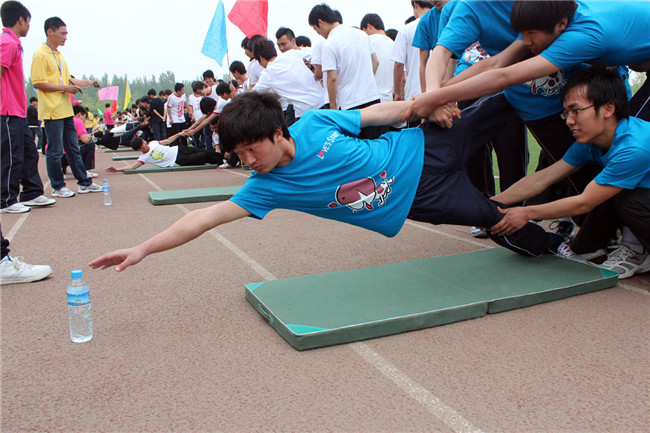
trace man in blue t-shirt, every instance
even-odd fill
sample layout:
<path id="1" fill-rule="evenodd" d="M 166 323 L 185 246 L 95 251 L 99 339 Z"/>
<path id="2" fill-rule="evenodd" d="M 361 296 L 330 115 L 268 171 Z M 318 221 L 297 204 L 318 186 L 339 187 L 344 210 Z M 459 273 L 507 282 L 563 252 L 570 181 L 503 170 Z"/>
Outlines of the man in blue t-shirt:
<path id="1" fill-rule="evenodd" d="M 500 204 L 485 197 L 472 186 L 464 169 L 466 160 L 494 126 L 486 118 L 492 111 L 483 107 L 503 99 L 492 97 L 484 98 L 465 109 L 453 128 L 444 129 L 430 123 L 418 127 L 387 133 L 375 140 L 358 139 L 361 128 L 368 125 L 389 125 L 404 115 L 410 102 L 403 101 L 378 104 L 359 110 L 310 110 L 288 129 L 277 95 L 250 92 L 239 96 L 222 111 L 218 128 L 222 151 L 235 151 L 241 160 L 255 171 L 238 193 L 229 200 L 191 213 L 159 235 L 133 248 L 107 254 L 89 263 L 92 268 L 116 266 L 118 271 L 137 263 L 147 255 L 176 247 L 217 226 L 248 216 L 261 219 L 271 210 L 279 208 L 296 210 L 324 218 L 345 222 L 392 237 L 398 233 L 407 218 L 435 224 L 445 223 L 491 227 L 505 216 L 499 210 Z M 495 242 L 522 254 L 535 256 L 564 250 L 563 236 L 549 233 L 534 223 L 527 223 L 514 233 L 492 238 Z"/>
<path id="2" fill-rule="evenodd" d="M 603 169 L 581 194 L 541 205 L 508 208 L 500 222 L 492 228 L 492 235 L 508 235 L 533 220 L 567 217 L 588 212 L 585 222 L 571 245 L 575 253 L 583 253 L 606 248 L 608 240 L 621 228 L 623 235 L 620 245 L 601 266 L 619 273 L 619 278 L 626 278 L 638 273 L 650 271 L 650 152 L 650 122 L 629 116 L 629 108 L 625 88 L 617 73 L 599 65 L 578 72 L 568 80 L 563 93 L 564 117 L 576 141 L 560 161 L 543 170 L 526 177 L 506 191 L 493 198 L 506 205 L 524 200 L 538 191 L 589 164 L 597 164 Z"/>
<path id="3" fill-rule="evenodd" d="M 638 72 L 650 71 L 650 38 L 646 37 L 650 25 L 650 8 L 645 1 L 624 0 L 615 2 L 590 2 L 570 0 L 534 1 L 517 0 L 513 4 L 510 16 L 511 26 L 520 36 L 498 55 L 478 64 L 451 80 L 446 87 L 419 96 L 411 111 L 421 117 L 429 116 L 436 108 L 449 102 L 470 99 L 490 94 L 520 84 L 530 82 L 534 83 L 540 78 L 587 63 L 596 63 L 612 66 L 628 65 Z M 650 85 L 647 81 L 641 94 L 647 96 Z M 650 114 L 648 110 L 638 117 L 648 120 Z"/>

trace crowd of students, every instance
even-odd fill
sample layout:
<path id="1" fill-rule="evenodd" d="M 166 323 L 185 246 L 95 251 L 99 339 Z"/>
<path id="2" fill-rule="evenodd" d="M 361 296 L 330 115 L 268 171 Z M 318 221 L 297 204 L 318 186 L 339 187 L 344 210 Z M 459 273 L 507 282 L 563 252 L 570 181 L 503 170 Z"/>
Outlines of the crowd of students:
<path id="1" fill-rule="evenodd" d="M 650 27 L 650 9 L 643 2 L 535 1 L 478 2 L 462 0 L 436 1 L 411 1 L 413 15 L 397 33 L 387 30 L 378 14 L 368 13 L 357 26 L 343 25 L 343 15 L 325 4 L 315 5 L 306 20 L 318 36 L 313 45 L 307 36 L 297 36 L 287 27 L 278 28 L 273 42 L 260 34 L 243 40 L 241 46 L 250 61 L 230 63 L 231 82 L 218 81 L 208 69 L 187 98 L 183 84 L 158 93 L 152 88 L 123 120 L 125 124 L 95 135 L 98 143 L 111 147 L 127 145 L 143 153 L 133 165 L 106 170 L 114 172 L 148 163 L 160 165 L 219 162 L 223 168 L 247 165 L 255 171 L 243 189 L 231 200 L 201 214 L 203 229 L 251 215 L 261 219 L 274 207 L 293 209 L 355 224 L 393 237 L 407 218 L 438 224 L 447 223 L 471 226 L 472 235 L 491 238 L 500 245 L 526 255 L 553 254 L 599 265 L 618 272 L 621 279 L 650 270 L 650 123 L 650 81 L 632 96 L 628 81 L 628 68 L 642 73 L 650 70 L 650 40 L 642 34 Z M 126 268 L 151 253 L 166 250 L 192 239 L 198 233 L 179 232 L 180 224 L 134 248 L 104 255 L 91 266 Z M 528 163 L 527 130 L 531 132 L 542 149 L 536 172 L 526 177 Z M 70 162 L 81 192 L 94 190 L 80 157 L 77 171 Z M 66 77 L 59 75 L 64 93 L 92 84 L 70 78 L 65 65 Z M 56 197 L 67 197 L 64 189 L 48 159 L 48 171 Z M 57 60 L 57 28 L 49 31 L 46 55 Z M 501 193 L 496 195 L 492 165 L 493 149 L 498 157 Z M 41 80 L 32 65 L 32 80 L 45 100 L 51 87 L 37 87 Z M 555 230 L 547 232 L 537 224 L 542 220 L 557 220 Z M 372 189 L 361 194 L 357 182 L 373 180 Z M 307 149 L 327 164 L 316 165 L 305 156 Z M 319 178 L 318 191 L 310 191 L 308 176 Z M 3 182 L 3 210 L 15 204 L 5 200 Z M 319 197 L 327 187 L 336 190 L 330 195 Z"/>

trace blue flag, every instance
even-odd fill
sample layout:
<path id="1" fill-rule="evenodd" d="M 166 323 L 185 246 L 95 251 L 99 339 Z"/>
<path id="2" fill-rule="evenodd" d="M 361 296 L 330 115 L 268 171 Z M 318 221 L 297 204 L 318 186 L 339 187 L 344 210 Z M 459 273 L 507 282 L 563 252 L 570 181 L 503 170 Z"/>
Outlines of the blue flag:
<path id="1" fill-rule="evenodd" d="M 217 63 L 221 66 L 224 55 L 227 53 L 226 26 L 226 17 L 224 7 L 222 0 L 219 0 L 216 10 L 209 28 L 204 41 L 201 53 L 217 61 Z"/>

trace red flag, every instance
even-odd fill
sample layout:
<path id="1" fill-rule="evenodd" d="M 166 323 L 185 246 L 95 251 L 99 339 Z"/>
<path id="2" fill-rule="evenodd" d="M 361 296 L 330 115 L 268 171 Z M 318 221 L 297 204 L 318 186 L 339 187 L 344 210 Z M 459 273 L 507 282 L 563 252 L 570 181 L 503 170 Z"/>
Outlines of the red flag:
<path id="1" fill-rule="evenodd" d="M 113 113 L 117 112 L 117 100 L 114 100 L 111 106 L 111 110 Z"/>
<path id="2" fill-rule="evenodd" d="M 228 15 L 229 20 L 234 24 L 249 38 L 257 34 L 266 36 L 268 24 L 268 0 L 237 0 L 235 4 Z"/>

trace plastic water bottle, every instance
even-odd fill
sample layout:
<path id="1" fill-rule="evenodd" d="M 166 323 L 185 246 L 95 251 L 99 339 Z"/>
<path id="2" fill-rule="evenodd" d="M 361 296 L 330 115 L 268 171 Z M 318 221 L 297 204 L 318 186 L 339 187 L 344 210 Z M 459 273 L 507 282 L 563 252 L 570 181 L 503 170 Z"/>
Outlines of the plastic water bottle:
<path id="1" fill-rule="evenodd" d="M 82 270 L 74 270 L 70 273 L 72 278 L 67 288 L 67 296 L 69 316 L 69 321 L 70 335 L 73 342 L 78 343 L 86 342 L 91 340 L 93 336 L 91 309 L 89 294 L 89 288 L 82 276 Z"/>
<path id="2" fill-rule="evenodd" d="M 106 178 L 103 181 L 103 185 L 104 205 L 108 206 L 112 205 L 112 200 L 110 194 L 110 187 Z"/>

